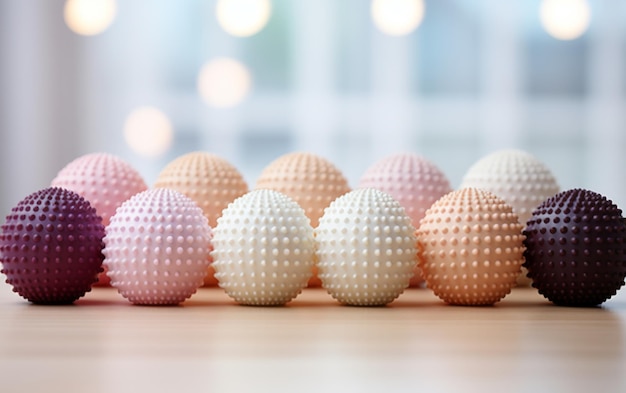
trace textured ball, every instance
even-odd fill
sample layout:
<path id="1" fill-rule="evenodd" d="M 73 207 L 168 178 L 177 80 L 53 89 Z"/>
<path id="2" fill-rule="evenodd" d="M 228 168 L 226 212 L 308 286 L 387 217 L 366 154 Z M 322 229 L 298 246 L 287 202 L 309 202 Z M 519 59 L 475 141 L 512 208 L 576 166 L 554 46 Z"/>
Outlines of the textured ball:
<path id="1" fill-rule="evenodd" d="M 213 154 L 202 152 L 193 152 L 182 156 L 169 163 L 159 174 L 155 184 L 155 188 L 168 188 L 181 192 L 193 200 L 201 208 L 211 227 L 215 227 L 218 219 L 228 204 L 248 191 L 248 187 L 242 175 L 235 167 L 225 160 Z M 212 286 L 217 285 L 212 266 L 207 273 L 203 284 Z"/>
<path id="2" fill-rule="evenodd" d="M 102 271 L 104 226 L 101 219 L 89 202 L 74 192 L 60 188 L 46 188 L 30 195 L 18 203 L 7 217 L 0 236 L 0 260 L 3 266 L 2 272 L 7 276 L 7 283 L 13 286 L 13 291 L 31 302 L 39 304 L 69 304 L 80 298 L 91 289 L 92 284 L 96 282 L 98 273 Z"/>
<path id="3" fill-rule="evenodd" d="M 554 195 L 559 192 L 558 183 L 548 167 L 532 155 L 522 150 L 507 149 L 495 152 L 481 159 L 469 168 L 462 181 L 461 188 L 471 187 L 484 189 L 495 194 L 507 202 L 518 216 L 521 224 L 524 228 L 534 209 L 542 203 L 545 199 Z M 531 280 L 527 278 L 525 268 L 518 277 L 517 285 L 529 286 Z"/>
<path id="4" fill-rule="evenodd" d="M 308 153 L 299 152 L 283 155 L 271 163 L 263 170 L 256 183 L 256 189 L 271 189 L 281 192 L 294 200 L 302 207 L 309 218 L 313 227 L 318 225 L 320 217 L 324 214 L 324 210 L 336 198 L 350 191 L 347 180 L 340 171 L 333 164 L 321 157 Z M 314 268 L 314 274 L 309 282 L 309 286 L 317 286 L 321 285 Z"/>
<path id="5" fill-rule="evenodd" d="M 388 194 L 379 190 L 368 188 L 353 191 L 335 200 L 326 210 L 316 230 L 316 236 L 319 276 L 325 289 L 342 304 L 364 306 L 386 305 L 396 299 L 408 285 L 417 263 L 417 255 L 415 231 L 410 218 L 400 204 Z"/>
<path id="6" fill-rule="evenodd" d="M 146 184 L 139 173 L 129 164 L 120 158 L 106 153 L 94 153 L 79 157 L 65 166 L 51 182 L 51 186 L 64 188 L 74 191 L 88 200 L 102 218 L 102 224 L 106 227 L 118 207 L 132 196 L 147 189 Z M 109 285 L 109 280 L 104 272 L 99 275 L 98 285 Z"/>
<path id="7" fill-rule="evenodd" d="M 134 304 L 159 305 L 170 305 L 179 304 L 194 294 L 202 284 L 208 267 L 211 248 L 211 229 L 202 211 L 191 199 L 176 191 L 167 189 L 152 189 L 137 194 L 120 206 L 106 229 L 104 256 L 112 286 L 116 288 L 120 294 Z"/>
<path id="8" fill-rule="evenodd" d="M 594 306 L 602 303 L 614 295 L 619 288 L 624 285 L 626 274 L 626 227 L 622 218 L 622 211 L 604 196 L 588 190 L 576 189 L 562 192 L 548 199 L 535 210 L 524 232 L 526 236 L 525 266 L 528 270 L 534 286 L 545 297 L 557 305 L 572 306 Z"/>
<path id="9" fill-rule="evenodd" d="M 432 289 L 437 296 L 447 303 L 459 305 L 491 305 L 505 297 L 514 285 L 522 264 L 524 250 L 522 228 L 517 216 L 506 202 L 492 193 L 481 189 L 465 188 L 448 194 L 439 199 L 426 213 L 417 232 L 421 258 L 420 263 L 428 287 Z"/>
<path id="10" fill-rule="evenodd" d="M 410 153 L 401 153 L 386 157 L 375 163 L 362 175 L 358 188 L 376 188 L 389 194 L 397 200 L 405 209 L 412 221 L 413 226 L 417 228 L 427 209 L 438 199 L 452 190 L 449 181 L 445 175 L 436 165 L 419 155 Z M 418 266 L 409 285 L 418 286 L 424 281 Z"/>
<path id="11" fill-rule="evenodd" d="M 311 275 L 314 262 L 314 247 L 313 230 L 303 210 L 295 201 L 281 193 L 271 190 L 255 190 L 235 200 L 223 213 L 214 232 L 213 264 L 220 287 L 224 288 L 228 295 L 240 304 L 251 305 L 282 305 L 294 299 L 306 285 Z"/>

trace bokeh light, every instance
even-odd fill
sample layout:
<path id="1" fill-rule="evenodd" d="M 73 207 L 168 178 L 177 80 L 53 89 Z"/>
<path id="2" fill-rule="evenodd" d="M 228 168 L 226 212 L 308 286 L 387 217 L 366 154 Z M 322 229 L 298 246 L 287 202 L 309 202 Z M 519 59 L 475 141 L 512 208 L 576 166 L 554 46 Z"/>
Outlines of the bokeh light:
<path id="1" fill-rule="evenodd" d="M 540 20 L 545 30 L 553 37 L 560 40 L 572 40 L 578 38 L 586 32 L 590 24 L 591 14 L 590 6 L 586 0 L 544 0 L 540 7 Z"/>
<path id="2" fill-rule="evenodd" d="M 117 5 L 115 0 L 67 0 L 64 7 L 64 17 L 66 25 L 74 32 L 81 35 L 95 35 L 101 33 L 109 27 L 115 18 L 117 10 Z"/>
<path id="3" fill-rule="evenodd" d="M 161 155 L 171 147 L 173 138 L 173 128 L 171 122 L 165 114 L 156 108 L 145 106 L 136 109 L 129 114 L 124 125 L 124 134 L 126 142 L 131 149 L 138 154 L 147 157 L 153 157 Z"/>
<path id="4" fill-rule="evenodd" d="M 198 89 L 200 94 L 206 103 L 211 106 L 221 108 L 226 108 L 235 106 L 240 103 L 246 98 L 250 91 L 252 86 L 252 78 L 250 72 L 243 64 L 236 60 L 229 58 L 217 58 L 210 61 L 203 66 L 200 72 L 198 80 Z"/>
<path id="5" fill-rule="evenodd" d="M 216 7 L 216 14 L 217 20 L 221 27 L 228 33 L 234 36 L 245 37 L 253 35 L 259 32 L 267 23 L 271 14 L 271 4 L 269 0 L 218 0 Z"/>
<path id="6" fill-rule="evenodd" d="M 396 36 L 400 36 L 409 34 L 417 28 L 423 20 L 425 9 L 423 0 L 373 0 L 371 4 L 371 13 L 374 24 L 381 31 L 386 34 Z"/>

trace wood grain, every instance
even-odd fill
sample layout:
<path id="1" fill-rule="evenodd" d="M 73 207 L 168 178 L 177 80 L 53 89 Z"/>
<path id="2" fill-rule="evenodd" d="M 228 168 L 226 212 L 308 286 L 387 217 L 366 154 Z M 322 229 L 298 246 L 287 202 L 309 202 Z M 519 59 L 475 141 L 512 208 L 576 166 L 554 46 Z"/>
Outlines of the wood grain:
<path id="1" fill-rule="evenodd" d="M 203 288 L 182 306 L 170 307 L 133 306 L 110 288 L 96 288 L 73 306 L 34 306 L 12 293 L 8 285 L 2 283 L 0 290 L 0 392 L 181 392 L 187 391 L 228 392 L 382 392 L 474 392 L 483 391 L 506 392 L 546 391 L 589 392 L 626 392 L 626 296 L 623 291 L 600 308 L 583 309 L 554 307 L 532 289 L 519 288 L 495 306 L 472 308 L 445 305 L 426 289 L 410 289 L 390 306 L 378 308 L 341 307 L 322 289 L 308 289 L 286 307 L 262 308 L 235 305 L 219 288 Z"/>

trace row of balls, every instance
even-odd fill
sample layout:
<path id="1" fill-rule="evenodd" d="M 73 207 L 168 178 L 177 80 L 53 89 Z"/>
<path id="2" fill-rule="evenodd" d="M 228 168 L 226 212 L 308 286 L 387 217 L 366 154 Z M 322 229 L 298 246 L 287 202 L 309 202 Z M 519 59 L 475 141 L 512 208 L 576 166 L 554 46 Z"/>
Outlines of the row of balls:
<path id="1" fill-rule="evenodd" d="M 483 158 L 470 168 L 464 178 L 460 188 L 475 187 L 493 192 L 511 205 L 524 225 L 535 207 L 548 197 L 557 193 L 559 188 L 555 178 L 546 166 L 530 154 L 520 150 L 501 150 Z M 248 192 L 248 186 L 240 172 L 226 160 L 207 152 L 193 152 L 175 159 L 162 170 L 154 184 L 155 188 L 168 188 L 181 192 L 198 204 L 213 228 L 229 203 Z M 272 189 L 283 193 L 293 199 L 303 208 L 313 227 L 317 226 L 325 208 L 334 200 L 350 190 L 348 182 L 339 169 L 326 159 L 310 153 L 290 153 L 276 159 L 263 170 L 254 189 Z M 390 155 L 375 163 L 364 172 L 356 188 L 375 188 L 388 193 L 404 207 L 414 226 L 418 227 L 427 209 L 438 199 L 452 190 L 446 175 L 434 164 L 420 155 L 408 153 Z M 105 226 L 122 202 L 139 192 L 147 189 L 147 185 L 137 171 L 121 159 L 107 154 L 88 154 L 73 161 L 60 171 L 50 185 L 74 190 L 90 201 L 102 217 Z M 409 284 L 416 287 L 424 282 L 418 268 Z M 211 267 L 205 279 L 205 285 L 217 285 Z M 320 281 L 314 272 L 308 286 L 320 286 Z M 518 285 L 530 285 L 525 274 L 519 274 Z M 108 285 L 108 276 L 100 274 L 99 284 Z"/>
<path id="2" fill-rule="evenodd" d="M 463 182 L 483 182 L 482 188 L 466 187 L 453 193 L 444 175 L 434 165 L 414 154 L 394 155 L 372 166 L 361 179 L 360 189 L 350 192 L 344 177 L 332 164 L 312 154 L 296 153 L 279 158 L 262 172 L 256 191 L 250 192 L 235 168 L 223 160 L 207 153 L 193 153 L 175 160 L 163 170 L 154 189 L 149 190 L 135 171 L 118 158 L 101 154 L 82 157 L 65 167 L 52 182 L 56 187 L 30 195 L 13 210 L 0 234 L 0 255 L 8 281 L 24 297 L 38 303 L 65 303 L 80 297 L 93 282 L 93 277 L 79 289 L 73 274 L 89 274 L 84 261 L 103 261 L 114 286 L 134 304 L 177 304 L 192 295 L 203 280 L 212 257 L 218 283 L 237 301 L 244 304 L 282 304 L 294 298 L 312 277 L 311 269 L 317 266 L 322 284 L 334 298 L 345 304 L 368 305 L 388 304 L 401 294 L 419 265 L 429 287 L 444 301 L 455 304 L 493 304 L 506 295 L 514 284 L 526 249 L 526 264 L 537 288 L 556 304 L 593 305 L 608 299 L 623 283 L 625 272 L 621 212 L 607 199 L 586 190 L 572 190 L 545 201 L 543 205 L 558 204 L 558 214 L 575 214 L 567 219 L 554 217 L 554 207 L 535 229 L 532 218 L 524 235 L 516 213 L 529 215 L 541 193 L 547 193 L 557 185 L 550 173 L 529 154 L 518 151 L 502 151 L 480 161 L 470 169 Z M 98 251 L 98 225 L 107 227 L 103 253 L 91 259 L 80 253 Z M 589 227 L 589 217 L 595 221 L 600 204 L 608 213 Z M 499 197 L 507 192 L 512 195 L 512 203 Z M 72 206 L 92 209 L 93 218 L 86 212 Z M 217 222 L 212 233 L 209 215 Z M 90 201 L 86 201 L 67 189 L 73 189 Z M 553 270 L 542 271 L 543 261 Z M 534 247 L 549 248 L 534 254 Z M 491 184 L 494 193 L 484 190 Z"/>

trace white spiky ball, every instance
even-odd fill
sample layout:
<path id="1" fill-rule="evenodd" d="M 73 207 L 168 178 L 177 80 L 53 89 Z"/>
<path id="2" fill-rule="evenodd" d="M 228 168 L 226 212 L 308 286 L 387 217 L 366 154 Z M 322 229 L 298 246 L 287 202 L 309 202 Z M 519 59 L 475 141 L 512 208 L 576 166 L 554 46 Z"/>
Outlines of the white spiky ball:
<path id="1" fill-rule="evenodd" d="M 345 305 L 372 306 L 388 304 L 400 296 L 408 285 L 417 263 L 417 241 L 411 220 L 401 205 L 386 192 L 370 188 L 366 188 L 350 192 L 335 200 L 325 211 L 316 230 L 316 235 L 318 262 L 318 273 L 324 287 L 334 299 Z"/>
<path id="2" fill-rule="evenodd" d="M 521 150 L 507 149 L 495 152 L 482 158 L 470 167 L 464 177 L 460 188 L 479 188 L 492 192 L 507 202 L 518 216 L 521 224 L 525 226 L 533 211 L 537 207 L 546 199 L 559 192 L 559 186 L 554 176 L 546 165 L 529 153 Z"/>
<path id="3" fill-rule="evenodd" d="M 521 226 L 525 227 L 533 212 L 544 200 L 557 194 L 560 189 L 556 179 L 550 170 L 546 165 L 531 154 L 522 150 L 514 149 L 504 149 L 485 156 L 470 167 L 464 177 L 460 188 L 477 188 L 492 192 L 510 205 L 518 216 Z M 523 268 L 517 280 L 518 285 L 528 286 L 532 281 L 526 277 L 527 270 Z"/>
<path id="4" fill-rule="evenodd" d="M 160 305 L 179 304 L 194 294 L 202 284 L 209 264 L 209 256 L 211 249 L 211 229 L 201 209 L 189 198 L 177 191 L 166 189 L 151 189 L 138 194 L 122 204 L 106 228 L 105 245 L 103 252 L 111 283 L 123 297 L 135 304 Z"/>
<path id="5" fill-rule="evenodd" d="M 214 231 L 212 256 L 216 279 L 228 295 L 240 304 L 265 306 L 285 304 L 295 298 L 308 283 L 314 264 L 314 246 L 313 229 L 304 211 L 295 201 L 278 191 L 263 189 L 250 192 L 237 199 L 224 210 Z"/>

